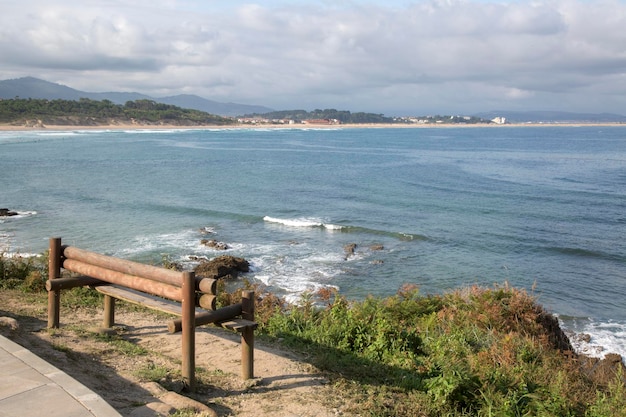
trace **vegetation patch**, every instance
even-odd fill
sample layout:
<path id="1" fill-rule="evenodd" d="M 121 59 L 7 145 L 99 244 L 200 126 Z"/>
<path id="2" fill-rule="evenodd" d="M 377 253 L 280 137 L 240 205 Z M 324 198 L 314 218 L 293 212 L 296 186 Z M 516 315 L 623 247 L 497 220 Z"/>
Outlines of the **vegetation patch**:
<path id="1" fill-rule="evenodd" d="M 298 305 L 288 305 L 278 297 L 244 281 L 244 287 L 254 289 L 257 295 L 256 316 L 260 340 L 288 347 L 324 373 L 336 396 L 335 401 L 341 401 L 343 411 L 357 415 L 384 416 L 567 416 L 593 417 L 626 415 L 626 375 L 622 362 L 618 359 L 609 377 L 598 381 L 585 367 L 585 358 L 574 354 L 556 319 L 539 305 L 532 294 L 510 286 L 470 287 L 436 295 L 421 295 L 417 286 L 405 285 L 392 297 L 369 297 L 360 301 L 352 301 L 332 291 L 305 294 Z M 31 288 L 26 279 L 35 271 L 46 277 L 47 273 L 41 263 L 27 259 L 0 257 L 0 283 L 20 281 L 18 288 Z M 140 379 L 169 384 L 180 378 L 179 373 L 150 361 L 136 373 Z M 126 356 L 145 355 L 143 349 L 114 336 L 105 340 L 114 350 Z M 75 289 L 73 297 L 64 296 L 65 302 L 79 306 L 94 306 L 92 301 L 84 302 L 96 291 Z M 231 304 L 238 301 L 241 291 L 220 294 L 220 303 Z M 201 389 L 222 376 L 200 371 Z M 56 349 L 64 352 L 64 346 L 57 343 Z"/>
<path id="2" fill-rule="evenodd" d="M 36 124 L 70 126 L 92 126 L 122 123 L 182 125 L 190 126 L 197 125 L 227 125 L 236 123 L 233 119 L 223 117 L 192 109 L 186 109 L 145 99 L 127 102 L 123 105 L 115 104 L 109 100 L 100 101 L 83 98 L 77 101 L 58 99 L 54 100 L 38 99 L 16 99 L 0 100 L 0 123 L 23 124 Z"/>

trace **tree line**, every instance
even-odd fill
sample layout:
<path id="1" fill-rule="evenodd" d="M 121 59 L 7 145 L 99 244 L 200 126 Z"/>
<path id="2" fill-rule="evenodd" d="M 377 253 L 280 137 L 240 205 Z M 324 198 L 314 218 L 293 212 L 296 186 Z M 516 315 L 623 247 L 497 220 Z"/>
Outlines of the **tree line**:
<path id="1" fill-rule="evenodd" d="M 144 99 L 126 102 L 124 105 L 116 104 L 109 100 L 100 101 L 83 98 L 77 101 L 60 99 L 51 100 L 43 99 L 16 99 L 0 100 L 0 123 L 23 123 L 30 120 L 39 120 L 45 124 L 70 125 L 89 125 L 108 124 L 112 122 L 135 122 L 145 124 L 199 125 L 212 124 L 220 125 L 233 124 L 234 120 L 192 109 L 185 109 L 175 106 Z"/>
<path id="2" fill-rule="evenodd" d="M 256 113 L 247 115 L 244 117 L 260 117 L 271 120 L 293 120 L 296 122 L 301 122 L 305 120 L 320 119 L 337 120 L 344 124 L 373 123 L 394 123 L 393 118 L 387 117 L 381 114 L 359 112 L 353 113 L 345 110 L 327 109 L 316 109 L 312 111 L 300 110 L 289 110 L 277 111 L 261 114 Z"/>

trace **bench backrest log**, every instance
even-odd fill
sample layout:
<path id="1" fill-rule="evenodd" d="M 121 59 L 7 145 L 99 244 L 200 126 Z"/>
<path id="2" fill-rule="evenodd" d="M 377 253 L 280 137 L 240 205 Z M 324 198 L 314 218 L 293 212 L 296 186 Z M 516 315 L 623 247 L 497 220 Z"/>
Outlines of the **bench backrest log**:
<path id="1" fill-rule="evenodd" d="M 180 315 L 180 319 L 172 321 L 168 326 L 171 332 L 182 331 L 182 377 L 187 386 L 192 390 L 195 383 L 194 371 L 195 367 L 195 326 L 208 323 L 225 324 L 230 320 L 243 315 L 249 325 L 243 330 L 233 325 L 225 326 L 242 332 L 242 375 L 245 380 L 253 377 L 253 331 L 256 326 L 254 322 L 254 292 L 248 292 L 244 296 L 246 306 L 242 309 L 242 304 L 230 306 L 215 310 L 215 303 L 216 279 L 196 279 L 194 273 L 189 271 L 181 272 L 112 257 L 61 244 L 61 238 L 51 238 L 49 254 L 49 279 L 46 284 L 48 291 L 48 328 L 58 328 L 60 323 L 60 298 L 61 290 L 79 286 L 100 286 L 113 284 L 123 292 L 125 288 L 137 291 L 146 295 L 159 297 L 180 303 L 172 313 Z M 111 327 L 113 324 L 114 298 L 130 300 L 116 295 L 111 291 L 104 291 L 100 291 L 105 294 L 105 327 Z M 61 268 L 82 275 L 77 277 L 61 278 Z M 152 302 L 142 302 L 140 296 L 130 301 L 152 308 L 156 308 Z M 196 314 L 196 305 L 213 311 Z"/>

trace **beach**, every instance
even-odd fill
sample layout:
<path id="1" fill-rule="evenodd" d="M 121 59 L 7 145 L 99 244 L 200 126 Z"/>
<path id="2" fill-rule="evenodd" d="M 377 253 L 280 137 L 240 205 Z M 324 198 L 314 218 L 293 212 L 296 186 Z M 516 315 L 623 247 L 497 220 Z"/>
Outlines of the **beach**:
<path id="1" fill-rule="evenodd" d="M 577 123 L 573 122 L 561 123 L 553 122 L 551 123 L 535 123 L 475 124 L 439 124 L 435 123 L 427 124 L 414 123 L 380 124 L 308 124 L 304 123 L 292 124 L 253 124 L 241 123 L 230 125 L 189 125 L 155 124 L 123 123 L 100 125 L 45 125 L 31 126 L 7 124 L 0 123 L 0 131 L 55 131 L 78 130 L 120 130 L 143 129 L 165 130 L 178 129 L 192 130 L 213 129 L 330 129 L 369 128 L 383 129 L 394 128 L 398 129 L 409 128 L 491 128 L 514 127 L 595 127 L 626 126 L 624 123 L 605 123 L 593 122 Z"/>

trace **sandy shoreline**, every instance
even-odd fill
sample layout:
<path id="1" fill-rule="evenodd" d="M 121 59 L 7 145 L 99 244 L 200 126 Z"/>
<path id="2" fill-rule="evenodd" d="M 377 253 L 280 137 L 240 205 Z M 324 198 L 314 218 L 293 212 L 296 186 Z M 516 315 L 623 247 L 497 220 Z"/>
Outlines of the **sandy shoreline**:
<path id="1" fill-rule="evenodd" d="M 88 130 L 193 130 L 220 129 L 338 129 L 361 128 L 481 128 L 520 127 L 597 127 L 626 126 L 624 123 L 591 123 L 528 123 L 506 124 L 336 124 L 332 125 L 314 124 L 259 124 L 255 125 L 249 124 L 221 125 L 194 125 L 190 126 L 174 125 L 126 124 L 84 126 L 80 125 L 49 125 L 32 127 L 6 124 L 0 124 L 0 131 L 65 131 Z"/>

